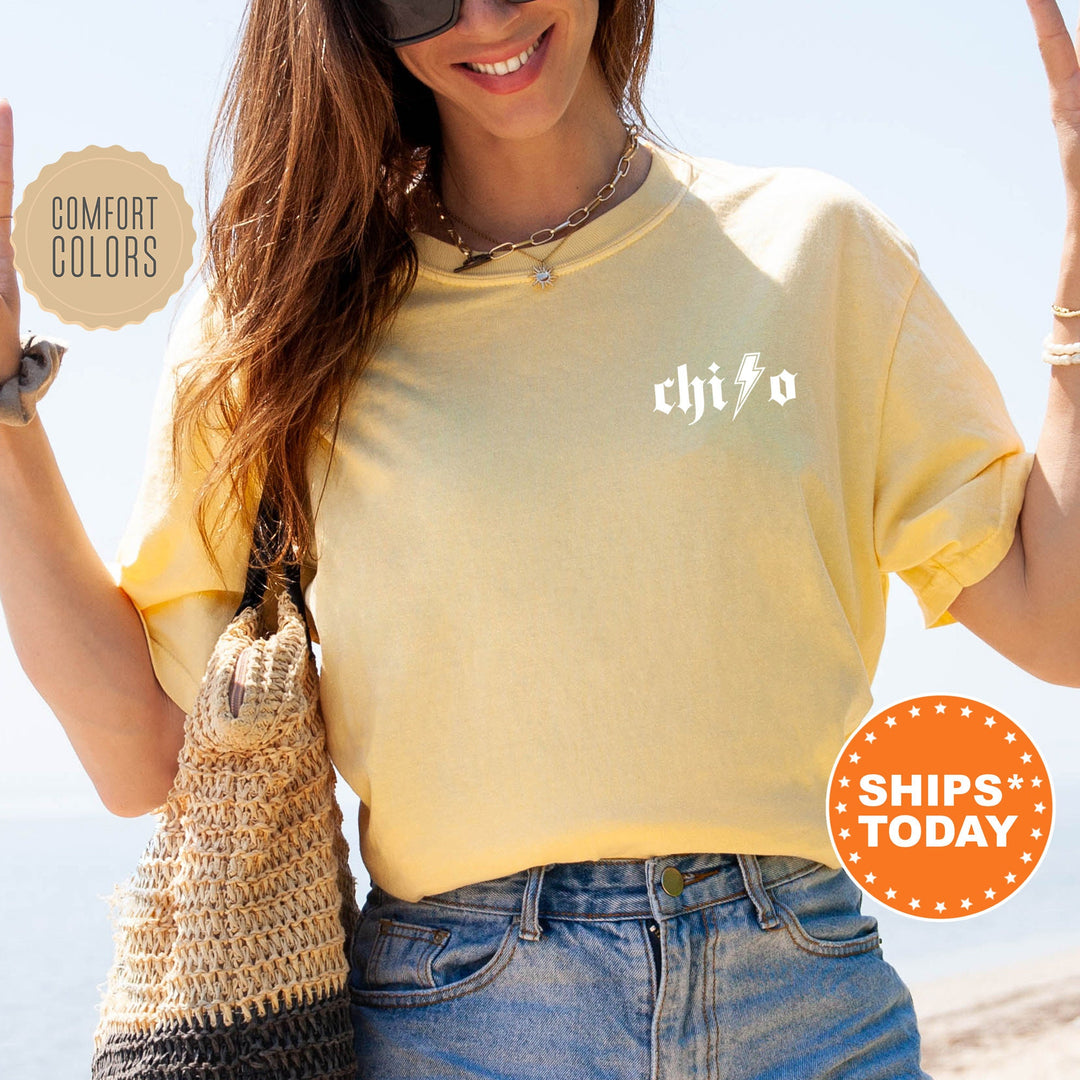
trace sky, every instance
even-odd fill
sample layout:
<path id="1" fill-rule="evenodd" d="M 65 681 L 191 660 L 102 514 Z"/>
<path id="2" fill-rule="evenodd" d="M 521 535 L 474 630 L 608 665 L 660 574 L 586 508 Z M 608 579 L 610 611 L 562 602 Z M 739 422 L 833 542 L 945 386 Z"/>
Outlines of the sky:
<path id="1" fill-rule="evenodd" d="M 899 5 L 861 0 L 753 0 L 658 0 L 656 37 L 646 103 L 661 132 L 682 151 L 747 164 L 812 166 L 841 177 L 867 195 L 913 240 L 927 274 L 992 369 L 1028 450 L 1035 450 L 1046 404 L 1049 369 L 1039 358 L 1056 284 L 1064 221 L 1063 188 L 1041 64 L 1025 0 L 911 0 Z M 7 5 L 0 93 L 12 102 L 15 130 L 15 202 L 43 166 L 89 144 L 137 149 L 163 165 L 184 188 L 201 232 L 202 170 L 208 136 L 244 5 L 233 0 L 189 0 L 183 5 L 148 5 L 140 0 L 101 0 L 93 5 L 64 2 Z M 23 329 L 64 337 L 70 345 L 62 373 L 39 408 L 58 463 L 89 536 L 104 560 L 113 558 L 141 477 L 151 407 L 175 303 L 135 327 L 92 331 L 61 324 L 23 293 Z M 887 640 L 876 679 L 874 711 L 908 697 L 936 692 L 967 694 L 1015 718 L 1034 739 L 1056 780 L 1080 776 L 1080 691 L 1043 684 L 996 653 L 959 624 L 925 631 L 913 596 L 899 579 L 892 579 Z M 26 679 L 0 623 L 0 814 L 105 813 L 59 725 Z M 346 822 L 356 821 L 349 794 L 341 792 Z M 1062 7 L 1074 24 L 1076 3 Z"/>

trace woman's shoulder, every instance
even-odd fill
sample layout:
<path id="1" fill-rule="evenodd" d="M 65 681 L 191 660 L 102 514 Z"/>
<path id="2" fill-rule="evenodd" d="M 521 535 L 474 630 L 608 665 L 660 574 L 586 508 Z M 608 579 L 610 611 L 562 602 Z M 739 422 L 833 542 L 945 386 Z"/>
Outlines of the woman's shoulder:
<path id="1" fill-rule="evenodd" d="M 197 278 L 188 285 L 189 295 L 180 295 L 170 324 L 166 354 L 166 367 L 179 370 L 186 361 L 195 361 L 206 346 L 222 328 L 220 316 L 213 304 L 209 284 L 205 278 Z"/>
<path id="2" fill-rule="evenodd" d="M 839 239 L 892 248 L 899 259 L 918 260 L 912 241 L 874 201 L 847 181 L 821 169 L 799 165 L 751 165 L 710 156 L 665 150 L 673 169 L 681 172 L 691 198 L 707 205 L 717 215 L 741 228 L 774 237 L 788 231 L 811 235 L 820 242 L 828 233 Z"/>

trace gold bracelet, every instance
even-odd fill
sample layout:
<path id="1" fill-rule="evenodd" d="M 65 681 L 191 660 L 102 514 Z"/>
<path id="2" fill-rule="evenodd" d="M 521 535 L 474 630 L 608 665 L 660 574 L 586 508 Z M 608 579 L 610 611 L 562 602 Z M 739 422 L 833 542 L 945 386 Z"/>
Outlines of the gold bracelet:
<path id="1" fill-rule="evenodd" d="M 1051 307 L 1053 314 L 1059 318 L 1066 319 L 1080 317 L 1080 310 L 1070 309 L 1054 304 Z"/>

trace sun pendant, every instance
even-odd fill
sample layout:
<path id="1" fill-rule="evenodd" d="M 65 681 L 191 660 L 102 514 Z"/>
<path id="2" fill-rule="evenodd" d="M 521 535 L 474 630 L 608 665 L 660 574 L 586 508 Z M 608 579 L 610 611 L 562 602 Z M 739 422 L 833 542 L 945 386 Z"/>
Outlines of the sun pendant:
<path id="1" fill-rule="evenodd" d="M 554 285 L 556 277 L 552 269 L 548 267 L 545 263 L 541 262 L 536 265 L 532 271 L 533 285 L 542 290 Z"/>

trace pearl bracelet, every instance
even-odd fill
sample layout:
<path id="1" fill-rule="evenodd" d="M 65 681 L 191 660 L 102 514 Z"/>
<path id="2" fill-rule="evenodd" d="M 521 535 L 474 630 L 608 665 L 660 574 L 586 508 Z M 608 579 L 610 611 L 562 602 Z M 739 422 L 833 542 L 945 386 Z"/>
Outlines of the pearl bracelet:
<path id="1" fill-rule="evenodd" d="M 1065 365 L 1080 364 L 1080 342 L 1068 344 L 1061 344 L 1053 343 L 1048 336 L 1043 343 L 1042 358 L 1045 362 L 1056 365 Z"/>
<path id="2" fill-rule="evenodd" d="M 29 333 L 21 338 L 21 352 L 19 369 L 14 374 L 0 385 L 0 422 L 12 426 L 27 426 L 36 416 L 36 403 L 50 387 L 58 372 L 62 358 L 68 347 L 66 343 Z"/>

